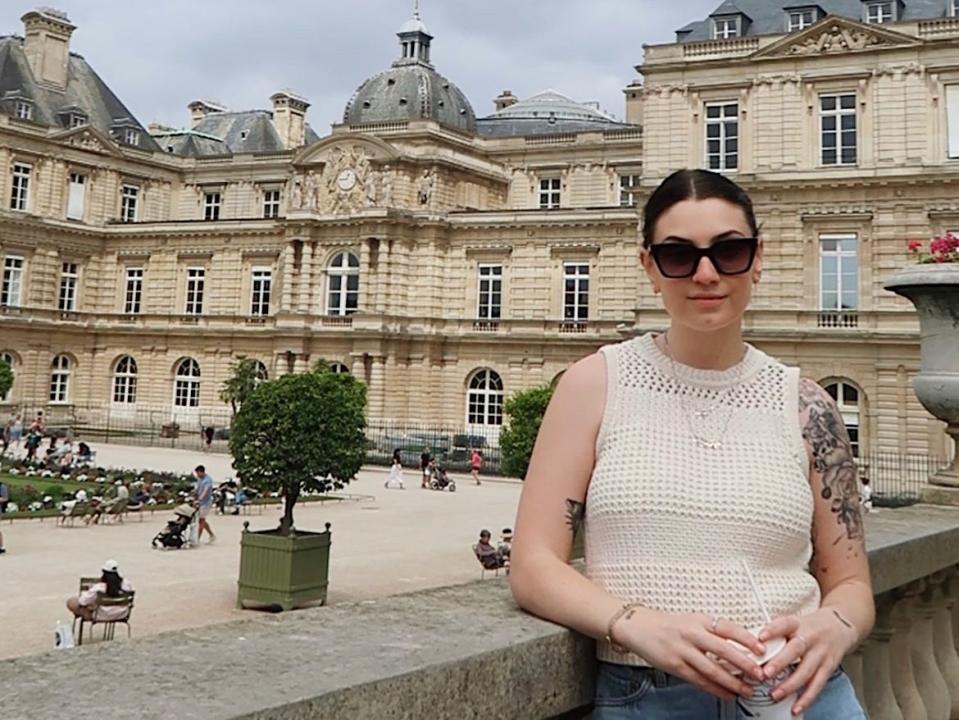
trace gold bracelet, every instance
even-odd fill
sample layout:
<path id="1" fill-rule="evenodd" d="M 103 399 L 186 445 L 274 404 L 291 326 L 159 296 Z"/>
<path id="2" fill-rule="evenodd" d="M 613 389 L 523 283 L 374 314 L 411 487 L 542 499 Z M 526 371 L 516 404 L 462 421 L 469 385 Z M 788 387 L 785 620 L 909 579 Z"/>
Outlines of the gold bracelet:
<path id="1" fill-rule="evenodd" d="M 607 632 L 604 638 L 614 652 L 621 654 L 629 654 L 629 650 L 615 641 L 612 636 L 614 626 L 619 620 L 624 618 L 628 620 L 634 615 L 637 607 L 639 607 L 639 603 L 624 603 L 609 620 L 607 626 Z"/>

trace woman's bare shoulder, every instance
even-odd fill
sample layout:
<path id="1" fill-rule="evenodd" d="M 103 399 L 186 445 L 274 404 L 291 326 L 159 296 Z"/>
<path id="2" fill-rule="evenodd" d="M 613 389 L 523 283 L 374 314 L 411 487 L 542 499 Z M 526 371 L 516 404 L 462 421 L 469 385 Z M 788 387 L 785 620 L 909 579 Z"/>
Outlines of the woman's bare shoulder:
<path id="1" fill-rule="evenodd" d="M 574 410 L 576 414 L 591 421 L 600 421 L 605 406 L 607 379 L 606 361 L 602 353 L 598 351 L 573 363 L 561 378 L 554 395 L 554 401 Z"/>

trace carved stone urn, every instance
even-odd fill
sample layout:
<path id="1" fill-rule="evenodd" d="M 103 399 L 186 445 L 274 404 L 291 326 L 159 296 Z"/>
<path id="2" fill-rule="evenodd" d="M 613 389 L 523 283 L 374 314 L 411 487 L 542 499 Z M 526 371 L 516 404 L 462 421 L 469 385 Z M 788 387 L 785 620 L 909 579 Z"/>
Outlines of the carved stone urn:
<path id="1" fill-rule="evenodd" d="M 920 371 L 914 381 L 914 391 L 921 404 L 935 417 L 947 423 L 946 431 L 959 446 L 959 263 L 932 263 L 909 266 L 895 273 L 885 284 L 885 288 L 910 300 L 917 310 L 920 324 Z M 930 477 L 930 484 L 959 489 L 959 452 L 951 466 L 941 469 Z"/>

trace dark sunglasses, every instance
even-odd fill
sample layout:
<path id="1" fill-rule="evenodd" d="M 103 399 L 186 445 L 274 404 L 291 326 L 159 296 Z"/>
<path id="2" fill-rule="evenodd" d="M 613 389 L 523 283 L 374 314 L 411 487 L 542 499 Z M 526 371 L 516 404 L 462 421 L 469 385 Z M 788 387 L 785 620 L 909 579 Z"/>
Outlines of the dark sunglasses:
<path id="1" fill-rule="evenodd" d="M 703 257 L 707 257 L 718 273 L 725 275 L 735 275 L 745 273 L 752 265 L 758 247 L 758 239 L 753 237 L 720 240 L 705 248 L 701 248 L 689 243 L 671 242 L 654 244 L 650 246 L 649 250 L 662 275 L 668 278 L 685 278 L 694 275 Z"/>

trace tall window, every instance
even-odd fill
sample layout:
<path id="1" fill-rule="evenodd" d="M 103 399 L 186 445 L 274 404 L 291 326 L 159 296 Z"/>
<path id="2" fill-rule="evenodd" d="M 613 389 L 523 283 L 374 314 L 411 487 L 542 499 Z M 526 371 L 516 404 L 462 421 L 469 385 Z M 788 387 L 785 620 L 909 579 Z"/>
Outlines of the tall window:
<path id="1" fill-rule="evenodd" d="M 561 193 L 561 178 L 544 178 L 540 180 L 539 207 L 542 209 L 554 209 L 560 207 Z"/>
<path id="2" fill-rule="evenodd" d="M 23 257 L 5 256 L 3 267 L 2 287 L 0 287 L 0 306 L 7 307 L 17 307 L 21 306 L 22 294 Z"/>
<path id="3" fill-rule="evenodd" d="M 725 103 L 707 104 L 705 108 L 706 152 L 706 164 L 708 169 L 722 171 L 729 171 L 738 169 L 738 103 Z"/>
<path id="4" fill-rule="evenodd" d="M 207 192 L 204 196 L 204 220 L 209 221 L 214 221 L 219 219 L 221 206 L 221 192 Z"/>
<path id="5" fill-rule="evenodd" d="M 790 32 L 798 31 L 810 26 L 816 22 L 816 12 L 813 8 L 789 11 L 787 17 L 787 31 Z"/>
<path id="6" fill-rule="evenodd" d="M 18 211 L 27 211 L 29 206 L 29 188 L 32 171 L 32 166 L 24 163 L 14 163 L 13 168 L 11 190 L 10 209 Z"/>
<path id="7" fill-rule="evenodd" d="M 564 288 L 563 319 L 567 322 L 584 322 L 588 320 L 589 295 L 589 265 L 585 263 L 564 263 Z"/>
<path id="8" fill-rule="evenodd" d="M 137 364 L 131 356 L 125 355 L 120 358 L 116 364 L 113 381 L 113 404 L 136 404 L 137 374 Z"/>
<path id="9" fill-rule="evenodd" d="M 858 309 L 858 271 L 857 240 L 856 236 L 820 236 L 820 304 L 823 311 L 851 311 Z"/>
<path id="10" fill-rule="evenodd" d="M 359 259 L 351 253 L 344 252 L 336 255 L 328 267 L 328 301 L 327 314 L 332 315 L 343 316 L 355 313 L 358 308 L 359 270 Z"/>
<path id="11" fill-rule="evenodd" d="M 267 219 L 271 219 L 279 217 L 280 212 L 281 190 L 265 190 L 263 194 L 263 217 Z"/>
<path id="12" fill-rule="evenodd" d="M 124 309 L 125 314 L 135 315 L 141 313 L 141 306 L 143 286 L 144 268 L 127 268 L 126 273 L 126 283 Z"/>
<path id="13" fill-rule="evenodd" d="M 873 2 L 866 5 L 865 22 L 873 24 L 880 24 L 894 21 L 894 2 L 889 2 Z"/>
<path id="14" fill-rule="evenodd" d="M 619 200 L 620 207 L 632 207 L 636 206 L 636 197 L 633 190 L 639 187 L 640 179 L 640 175 L 621 175 L 619 178 L 620 191 Z"/>
<path id="15" fill-rule="evenodd" d="M 252 270 L 251 297 L 251 316 L 267 316 L 270 312 L 270 306 L 272 283 L 272 272 L 271 268 L 255 267 Z"/>
<path id="16" fill-rule="evenodd" d="M 175 374 L 174 406 L 191 408 L 199 406 L 200 370 L 198 363 L 193 358 L 186 358 L 180 362 L 176 369 Z"/>
<path id="17" fill-rule="evenodd" d="M 822 165 L 851 165 L 857 163 L 857 134 L 856 97 L 853 92 L 843 94 L 825 94 L 820 96 L 821 152 Z"/>
<path id="18" fill-rule="evenodd" d="M 69 176 L 68 201 L 66 215 L 68 219 L 78 220 L 82 220 L 84 216 L 86 187 L 86 176 L 79 173 L 72 172 Z"/>
<path id="19" fill-rule="evenodd" d="M 199 267 L 187 268 L 186 287 L 186 296 L 185 313 L 188 315 L 202 315 L 204 295 L 205 275 L 205 268 Z"/>
<path id="20" fill-rule="evenodd" d="M 33 105 L 28 101 L 21 100 L 16 102 L 15 113 L 16 118 L 21 119 L 29 120 L 33 119 Z"/>
<path id="21" fill-rule="evenodd" d="M 136 186 L 130 185 L 123 185 L 121 191 L 121 211 L 120 215 L 121 222 L 128 223 L 136 222 L 138 217 L 138 202 L 140 189 Z"/>
<path id="22" fill-rule="evenodd" d="M 49 399 L 50 403 L 65 403 L 68 399 L 69 383 L 71 372 L 71 363 L 69 357 L 65 355 L 57 355 L 53 360 L 51 367 L 51 377 Z"/>
<path id="23" fill-rule="evenodd" d="M 739 18 L 732 17 L 730 18 L 714 18 L 713 23 L 714 32 L 713 39 L 728 39 L 740 36 L 739 25 Z"/>
<path id="24" fill-rule="evenodd" d="M 61 269 L 58 309 L 62 312 L 74 312 L 77 308 L 77 303 L 78 267 L 76 263 L 67 262 L 62 264 Z"/>
<path id="25" fill-rule="evenodd" d="M 860 421 L 859 392 L 855 386 L 843 381 L 838 381 L 826 385 L 823 389 L 836 401 L 838 409 L 843 418 L 844 424 L 850 439 L 853 455 L 858 457 L 860 449 Z"/>
<path id="26" fill-rule="evenodd" d="M 14 356 L 10 353 L 2 353 L 0 356 L 0 361 L 4 362 L 13 372 L 15 363 Z M 12 385 L 5 395 L 0 395 L 0 402 L 7 403 L 10 399 L 12 392 Z M 15 382 L 15 375 L 14 380 Z"/>
<path id="27" fill-rule="evenodd" d="M 479 265 L 478 270 L 478 301 L 477 318 L 481 320 L 499 320 L 502 315 L 502 265 Z"/>
<path id="28" fill-rule="evenodd" d="M 497 373 L 489 369 L 483 369 L 474 374 L 469 381 L 467 423 L 475 425 L 502 425 L 504 392 L 502 380 Z"/>
<path id="29" fill-rule="evenodd" d="M 947 152 L 948 158 L 952 159 L 959 158 L 959 84 L 951 84 L 945 86 L 947 110 L 948 144 Z"/>

